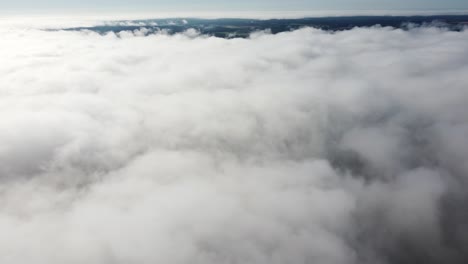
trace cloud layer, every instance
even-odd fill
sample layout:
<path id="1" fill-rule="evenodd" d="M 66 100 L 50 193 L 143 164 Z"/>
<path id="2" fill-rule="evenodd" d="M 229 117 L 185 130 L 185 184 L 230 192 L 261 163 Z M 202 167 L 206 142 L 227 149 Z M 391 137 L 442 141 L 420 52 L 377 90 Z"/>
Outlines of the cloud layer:
<path id="1" fill-rule="evenodd" d="M 32 29 L 5 27 L 1 31 L 0 44 L 0 263 L 171 263 L 253 263 L 387 264 L 400 263 L 466 263 L 468 259 L 468 215 L 466 210 L 468 181 L 468 89 L 468 31 L 448 32 L 438 28 L 417 28 L 407 31 L 385 28 L 360 28 L 334 33 L 309 28 L 273 35 L 263 32 L 253 33 L 249 39 L 224 39 L 202 36 L 193 31 L 171 36 L 159 34 L 142 37 L 142 31 L 102 35 L 90 32 L 48 32 Z"/>

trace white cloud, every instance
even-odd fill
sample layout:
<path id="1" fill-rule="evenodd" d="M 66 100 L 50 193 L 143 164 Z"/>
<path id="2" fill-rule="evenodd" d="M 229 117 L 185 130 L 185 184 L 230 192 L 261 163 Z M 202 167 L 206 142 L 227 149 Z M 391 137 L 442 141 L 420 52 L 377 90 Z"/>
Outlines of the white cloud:
<path id="1" fill-rule="evenodd" d="M 367 28 L 333 33 L 312 29 L 305 29 L 274 35 L 259 31 L 247 39 L 224 39 L 202 36 L 195 30 L 176 35 L 159 34 L 142 37 L 146 31 L 102 35 L 91 32 L 52 32 L 3 26 L 0 38 L 0 234 L 0 263 L 320 263 L 440 263 L 441 259 L 464 264 L 467 242 L 466 214 L 457 213 L 466 205 L 467 158 L 468 52 L 466 46 L 468 31 L 450 32 L 434 28 L 417 28 L 407 31 L 384 28 Z"/>

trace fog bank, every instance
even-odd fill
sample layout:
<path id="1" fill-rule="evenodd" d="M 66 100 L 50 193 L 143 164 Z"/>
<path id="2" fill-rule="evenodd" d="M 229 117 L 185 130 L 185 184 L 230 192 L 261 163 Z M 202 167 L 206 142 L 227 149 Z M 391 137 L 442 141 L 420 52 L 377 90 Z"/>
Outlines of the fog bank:
<path id="1" fill-rule="evenodd" d="M 246 39 L 225 39 L 203 36 L 193 30 L 171 36 L 162 33 L 143 37 L 144 33 L 140 31 L 101 35 L 91 32 L 51 32 L 21 27 L 3 26 L 0 30 L 0 263 L 100 263 L 228 263 L 277 264 L 290 263 L 351 264 L 467 263 L 468 259 L 468 161 L 468 89 L 468 31 L 449 32 L 439 28 L 423 27 L 405 31 L 388 28 L 361 28 L 333 33 L 310 28 L 274 35 L 258 31 Z"/>

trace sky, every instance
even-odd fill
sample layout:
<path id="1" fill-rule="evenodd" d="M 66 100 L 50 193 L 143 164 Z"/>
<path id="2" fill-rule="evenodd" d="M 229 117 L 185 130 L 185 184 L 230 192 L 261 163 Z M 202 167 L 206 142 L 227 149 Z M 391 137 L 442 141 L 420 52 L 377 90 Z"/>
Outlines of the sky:
<path id="1" fill-rule="evenodd" d="M 4 0 L 0 0 L 0 10 L 14 10 L 18 11 L 70 9 L 91 9 L 120 10 L 124 9 L 139 10 L 173 10 L 177 11 L 204 10 L 210 11 L 215 10 L 225 11 L 230 10 L 244 10 L 248 11 L 257 10 L 273 11 L 292 10 L 365 10 L 423 10 L 442 9 L 446 10 L 459 9 L 468 9 L 468 1 L 464 0 L 447 0 L 443 1 L 437 0 L 343 0 L 330 0 L 326 1 L 316 0 L 246 0 L 230 1 L 224 0 L 220 1 L 212 0 L 132 0 L 83 0 L 79 1 L 59 0 L 18 0 L 14 1 Z"/>

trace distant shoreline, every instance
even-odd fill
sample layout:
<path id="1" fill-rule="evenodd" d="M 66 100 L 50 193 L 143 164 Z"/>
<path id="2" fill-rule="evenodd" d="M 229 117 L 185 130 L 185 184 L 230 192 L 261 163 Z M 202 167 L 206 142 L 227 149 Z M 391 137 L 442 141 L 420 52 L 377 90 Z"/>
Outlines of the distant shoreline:
<path id="1" fill-rule="evenodd" d="M 436 16 L 356 16 L 309 18 L 295 19 L 272 19 L 266 20 L 234 18 L 212 19 L 184 18 L 133 20 L 108 21 L 96 26 L 86 27 L 77 27 L 61 28 L 57 30 L 74 31 L 92 31 L 101 34 L 128 32 L 136 32 L 142 35 L 149 35 L 157 33 L 172 34 L 182 33 L 188 30 L 193 30 L 198 34 L 218 37 L 223 38 L 244 38 L 249 37 L 251 33 L 259 31 L 267 31 L 273 34 L 295 30 L 306 27 L 311 27 L 329 31 L 340 31 L 363 27 L 371 27 L 375 26 L 388 27 L 403 29 L 410 29 L 416 27 L 427 26 L 443 28 L 453 31 L 460 31 L 465 29 L 468 21 L 468 15 L 440 15 Z"/>

